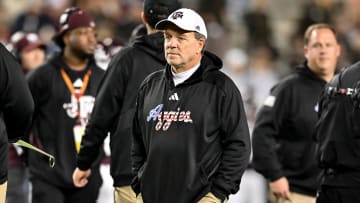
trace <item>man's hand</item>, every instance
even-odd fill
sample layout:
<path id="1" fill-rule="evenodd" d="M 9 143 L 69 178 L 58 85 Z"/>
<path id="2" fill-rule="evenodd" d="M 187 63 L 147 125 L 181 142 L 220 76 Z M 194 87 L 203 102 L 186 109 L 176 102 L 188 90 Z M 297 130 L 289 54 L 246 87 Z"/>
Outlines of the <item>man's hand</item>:
<path id="1" fill-rule="evenodd" d="M 76 168 L 73 173 L 73 177 L 72 175 L 74 185 L 77 187 L 84 187 L 88 182 L 88 177 L 89 177 L 91 173 L 91 169 L 85 170 L 86 171 L 81 170 L 78 168 Z"/>
<path id="2" fill-rule="evenodd" d="M 282 198 L 286 200 L 291 200 L 291 194 L 289 189 L 289 185 L 288 180 L 284 177 L 282 177 L 272 182 L 270 182 L 270 187 L 271 191 L 277 199 Z"/>

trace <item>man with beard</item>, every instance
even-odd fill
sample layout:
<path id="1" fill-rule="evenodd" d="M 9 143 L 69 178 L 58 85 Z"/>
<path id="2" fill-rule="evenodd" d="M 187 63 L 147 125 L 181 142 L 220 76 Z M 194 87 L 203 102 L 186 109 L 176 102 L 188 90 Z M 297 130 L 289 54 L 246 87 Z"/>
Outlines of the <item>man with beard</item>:
<path id="1" fill-rule="evenodd" d="M 99 170 L 99 165 L 102 157 L 100 153 L 91 167 L 93 172 L 86 187 L 77 189 L 73 184 L 72 173 L 76 165 L 76 158 L 85 126 L 92 111 L 96 93 L 104 72 L 94 63 L 93 54 L 96 47 L 95 24 L 91 16 L 85 11 L 73 7 L 67 9 L 60 17 L 60 32 L 53 38 L 61 49 L 61 53 L 56 55 L 29 75 L 28 81 L 35 103 L 35 109 L 31 140 L 32 144 L 47 151 L 56 157 L 56 164 L 54 168 L 49 168 L 47 159 L 37 153 L 29 152 L 29 161 L 30 179 L 33 185 L 32 194 L 32 202 L 43 203 L 95 203 L 102 182 Z"/>

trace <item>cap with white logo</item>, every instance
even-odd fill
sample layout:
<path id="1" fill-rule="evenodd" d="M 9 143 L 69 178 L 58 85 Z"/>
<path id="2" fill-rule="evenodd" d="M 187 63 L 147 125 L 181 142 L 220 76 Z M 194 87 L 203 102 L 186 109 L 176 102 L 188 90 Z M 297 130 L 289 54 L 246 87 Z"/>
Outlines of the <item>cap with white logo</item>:
<path id="1" fill-rule="evenodd" d="M 201 34 L 206 38 L 207 38 L 207 32 L 204 20 L 203 19 L 199 14 L 194 11 L 190 9 L 184 8 L 182 8 L 177 10 L 170 14 L 168 18 L 160 21 L 155 25 L 155 28 L 158 29 L 162 30 L 166 28 L 167 27 L 169 23 L 171 23 L 175 25 L 181 29 L 187 31 L 192 31 L 197 32 Z"/>

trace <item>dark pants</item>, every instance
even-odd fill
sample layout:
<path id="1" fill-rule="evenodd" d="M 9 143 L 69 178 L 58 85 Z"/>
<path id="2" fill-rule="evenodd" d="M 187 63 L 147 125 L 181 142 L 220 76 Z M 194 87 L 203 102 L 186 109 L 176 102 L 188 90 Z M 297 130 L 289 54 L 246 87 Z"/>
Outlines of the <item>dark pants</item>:
<path id="1" fill-rule="evenodd" d="M 27 173 L 26 168 L 22 167 L 9 167 L 8 174 L 8 183 L 6 199 L 6 203 L 27 203 L 28 201 L 28 177 Z"/>
<path id="2" fill-rule="evenodd" d="M 35 203 L 96 203 L 100 187 L 102 183 L 101 177 L 99 173 L 92 173 L 91 177 L 87 185 L 83 188 L 71 188 L 73 189 L 65 188 L 61 188 L 38 179 L 31 179 L 32 185 L 32 202 Z"/>
<path id="3" fill-rule="evenodd" d="M 322 186 L 316 201 L 316 203 L 360 203 L 360 188 L 348 188 L 340 187 Z"/>

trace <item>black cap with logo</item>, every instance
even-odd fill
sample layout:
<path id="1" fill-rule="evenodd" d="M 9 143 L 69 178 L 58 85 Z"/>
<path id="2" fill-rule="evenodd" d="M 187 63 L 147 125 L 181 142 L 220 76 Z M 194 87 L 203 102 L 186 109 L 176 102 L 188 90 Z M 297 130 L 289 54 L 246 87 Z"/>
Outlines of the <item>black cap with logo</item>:
<path id="1" fill-rule="evenodd" d="M 161 20 L 165 19 L 174 11 L 180 8 L 181 8 L 181 1 L 179 0 L 144 0 L 144 14 L 146 18 L 149 25 L 154 28 L 157 22 Z"/>

